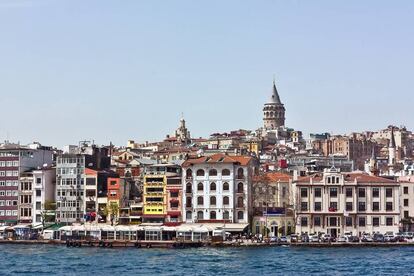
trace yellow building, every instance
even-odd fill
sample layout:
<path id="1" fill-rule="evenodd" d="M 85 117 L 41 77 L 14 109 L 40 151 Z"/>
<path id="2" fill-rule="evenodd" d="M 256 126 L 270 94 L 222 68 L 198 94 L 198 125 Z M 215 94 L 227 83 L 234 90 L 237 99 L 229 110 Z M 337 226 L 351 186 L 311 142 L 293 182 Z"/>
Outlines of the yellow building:
<path id="1" fill-rule="evenodd" d="M 163 222 L 167 214 L 166 202 L 167 192 L 166 193 L 167 177 L 164 175 L 159 175 L 148 175 L 144 176 L 144 200 L 143 217 L 146 222 Z"/>

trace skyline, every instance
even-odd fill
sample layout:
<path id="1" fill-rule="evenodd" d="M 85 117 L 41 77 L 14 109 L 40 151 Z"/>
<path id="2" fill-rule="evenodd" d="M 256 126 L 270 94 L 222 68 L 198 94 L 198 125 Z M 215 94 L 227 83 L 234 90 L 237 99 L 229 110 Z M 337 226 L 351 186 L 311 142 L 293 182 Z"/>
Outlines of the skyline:
<path id="1" fill-rule="evenodd" d="M 410 72 L 413 62 L 414 31 L 409 27 L 413 25 L 414 3 L 401 1 L 393 4 L 380 1 L 342 3 L 293 1 L 289 2 L 262 1 L 257 3 L 231 1 L 224 3 L 214 1 L 207 4 L 184 1 L 169 3 L 157 3 L 126 1 L 120 5 L 110 1 L 88 1 L 0 1 L 0 30 L 3 35 L 0 47 L 0 86 L 3 114 L 0 118 L 0 138 L 25 143 L 34 141 L 61 146 L 92 138 L 99 144 L 113 143 L 124 146 L 129 138 L 139 142 L 162 139 L 177 128 L 182 112 L 193 136 L 197 137 L 241 128 L 255 130 L 262 125 L 262 107 L 271 95 L 273 75 L 282 101 L 286 108 L 286 126 L 308 133 L 315 132 L 349 133 L 353 131 L 378 130 L 392 124 L 414 129 L 414 121 L 407 116 L 413 105 L 410 88 L 413 83 Z"/>

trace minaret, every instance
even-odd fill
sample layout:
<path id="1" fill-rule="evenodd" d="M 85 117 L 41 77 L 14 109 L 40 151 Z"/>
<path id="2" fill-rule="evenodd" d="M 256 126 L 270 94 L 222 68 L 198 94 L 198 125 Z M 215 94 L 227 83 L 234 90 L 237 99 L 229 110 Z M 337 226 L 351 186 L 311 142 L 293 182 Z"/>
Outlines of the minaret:
<path id="1" fill-rule="evenodd" d="M 264 128 L 267 130 L 272 130 L 276 129 L 285 125 L 285 109 L 284 105 L 281 101 L 275 84 L 275 80 L 273 80 L 273 84 L 272 93 L 271 97 L 268 103 L 265 103 L 263 110 L 264 114 L 263 120 L 264 124 Z"/>
<path id="2" fill-rule="evenodd" d="M 394 133 L 394 129 L 395 128 L 391 127 L 391 135 L 388 150 L 388 156 L 389 154 L 388 162 L 390 176 L 394 174 L 394 168 L 396 161 L 396 147 Z"/>
<path id="3" fill-rule="evenodd" d="M 182 143 L 187 144 L 190 142 L 191 138 L 190 133 L 186 127 L 186 122 L 183 116 L 183 114 L 180 120 L 180 125 L 178 129 L 176 130 L 175 135 L 178 141 Z"/>

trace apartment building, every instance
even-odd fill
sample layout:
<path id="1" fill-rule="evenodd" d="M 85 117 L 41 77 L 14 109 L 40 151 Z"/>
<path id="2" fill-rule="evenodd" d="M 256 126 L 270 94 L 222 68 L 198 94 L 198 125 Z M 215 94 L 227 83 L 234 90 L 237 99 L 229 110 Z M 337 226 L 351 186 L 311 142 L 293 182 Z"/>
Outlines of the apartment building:
<path id="1" fill-rule="evenodd" d="M 224 154 L 216 154 L 211 156 L 205 156 L 187 160 L 182 165 L 185 172 L 183 176 L 183 189 L 184 191 L 182 200 L 183 204 L 183 220 L 190 223 L 199 222 L 223 222 L 248 223 L 251 218 L 252 202 L 251 191 L 252 177 L 257 171 L 258 165 L 253 157 L 245 156 L 231 156 Z"/>
<path id="2" fill-rule="evenodd" d="M 181 204 L 176 205 L 181 201 L 178 198 L 181 193 L 181 168 L 179 165 L 171 164 L 156 164 L 158 165 L 149 166 L 146 170 L 144 178 L 143 207 L 143 222 L 157 223 L 172 222 L 178 222 L 182 220 Z"/>
<path id="3" fill-rule="evenodd" d="M 17 224 L 21 215 L 22 221 L 31 222 L 31 193 L 24 185 L 20 186 L 20 175 L 37 167 L 41 167 L 45 164 L 51 164 L 53 159 L 53 152 L 51 148 L 43 146 L 38 143 L 34 143 L 27 145 L 14 144 L 7 141 L 5 143 L 0 145 L 0 224 Z M 26 206 L 19 209 L 19 201 L 23 198 L 22 202 Z M 19 194 L 24 197 L 19 198 Z"/>
<path id="4" fill-rule="evenodd" d="M 399 228 L 400 218 L 399 183 L 393 180 L 358 172 L 348 173 L 341 173 L 340 170 L 333 167 L 315 175 L 301 178 L 294 182 L 294 196 L 296 213 L 297 217 L 296 222 L 296 233 L 328 233 L 336 237 L 341 235 L 345 232 L 351 232 L 355 235 L 377 232 L 384 233 L 388 231 L 398 232 Z"/>

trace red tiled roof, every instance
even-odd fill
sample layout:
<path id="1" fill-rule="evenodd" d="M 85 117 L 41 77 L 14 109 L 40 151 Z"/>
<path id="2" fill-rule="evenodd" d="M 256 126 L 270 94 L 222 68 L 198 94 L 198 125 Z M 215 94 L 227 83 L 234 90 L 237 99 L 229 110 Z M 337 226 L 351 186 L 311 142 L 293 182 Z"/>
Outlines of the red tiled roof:
<path id="1" fill-rule="evenodd" d="M 285 182 L 289 182 L 293 177 L 291 175 L 283 173 L 277 172 L 270 172 L 265 175 L 273 182 L 279 182 L 277 181 Z"/>
<path id="2" fill-rule="evenodd" d="M 237 163 L 241 165 L 241 166 L 245 166 L 248 165 L 253 158 L 248 156 L 230 156 L 222 153 L 218 153 L 210 156 L 206 156 L 200 157 L 193 159 L 189 159 L 183 163 L 182 167 L 187 167 L 191 165 L 197 164 L 201 164 L 205 163 L 209 164 L 214 163 Z"/>

